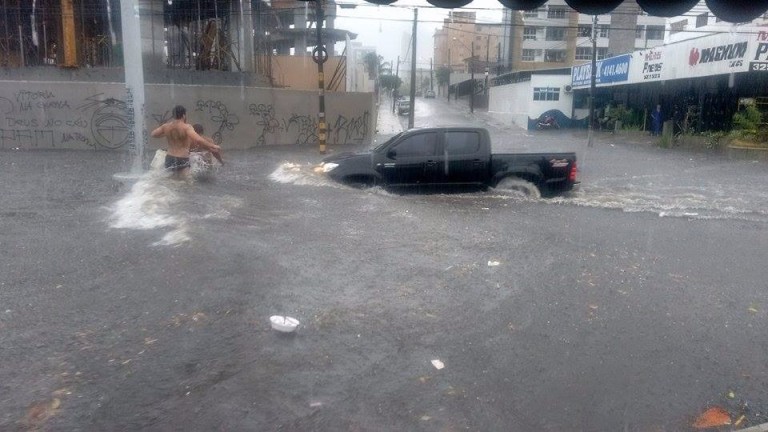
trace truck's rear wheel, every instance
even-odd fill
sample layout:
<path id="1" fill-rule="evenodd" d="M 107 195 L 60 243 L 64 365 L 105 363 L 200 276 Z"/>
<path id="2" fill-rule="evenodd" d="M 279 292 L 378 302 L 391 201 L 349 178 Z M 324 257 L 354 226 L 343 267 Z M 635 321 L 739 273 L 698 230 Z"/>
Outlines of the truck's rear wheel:
<path id="1" fill-rule="evenodd" d="M 533 183 L 527 180 L 514 176 L 507 177 L 499 181 L 495 187 L 496 190 L 521 195 L 530 198 L 541 198 L 541 193 L 538 187 Z"/>

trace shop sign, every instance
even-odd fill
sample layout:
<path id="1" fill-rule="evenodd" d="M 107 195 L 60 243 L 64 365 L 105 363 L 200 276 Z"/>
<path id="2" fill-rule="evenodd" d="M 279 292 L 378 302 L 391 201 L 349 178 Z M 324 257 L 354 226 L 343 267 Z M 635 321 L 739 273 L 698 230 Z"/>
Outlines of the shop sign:
<path id="1" fill-rule="evenodd" d="M 660 50 L 652 50 L 644 54 L 642 60 L 643 58 L 642 80 L 652 80 L 661 79 L 661 76 L 663 68 L 663 61 L 662 55 L 663 51 L 659 49 Z"/>
<path id="2" fill-rule="evenodd" d="M 628 80 L 630 60 L 631 55 L 624 55 L 606 59 L 596 62 L 596 73 L 595 80 L 596 84 L 602 84 L 622 82 Z M 590 63 L 573 67 L 572 72 L 572 86 L 583 86 L 591 84 L 591 65 Z"/>

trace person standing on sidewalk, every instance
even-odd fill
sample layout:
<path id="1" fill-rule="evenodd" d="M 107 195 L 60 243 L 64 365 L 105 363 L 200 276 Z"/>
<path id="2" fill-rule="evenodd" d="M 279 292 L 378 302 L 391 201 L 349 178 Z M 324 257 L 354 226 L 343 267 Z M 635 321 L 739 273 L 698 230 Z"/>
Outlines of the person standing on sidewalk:
<path id="1" fill-rule="evenodd" d="M 661 105 L 657 105 L 655 110 L 651 113 L 651 132 L 653 136 L 657 136 L 661 134 L 663 121 L 663 115 L 661 109 Z"/>

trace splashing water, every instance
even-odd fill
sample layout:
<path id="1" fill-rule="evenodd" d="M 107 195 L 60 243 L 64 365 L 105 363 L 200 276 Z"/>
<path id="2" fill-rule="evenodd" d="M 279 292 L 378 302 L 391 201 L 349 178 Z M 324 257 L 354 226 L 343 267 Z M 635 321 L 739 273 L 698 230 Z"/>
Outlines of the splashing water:
<path id="1" fill-rule="evenodd" d="M 284 162 L 277 167 L 268 177 L 274 182 L 298 185 L 317 186 L 326 186 L 337 187 L 338 185 L 330 179 L 314 165 L 302 165 L 288 162 Z"/>
<path id="2" fill-rule="evenodd" d="M 163 166 L 164 153 L 158 152 L 152 162 L 150 171 L 143 174 L 132 186 L 128 193 L 111 207 L 110 228 L 148 230 L 162 228 L 172 228 L 160 240 L 151 244 L 155 246 L 178 246 L 192 239 L 190 231 L 194 221 L 205 219 L 223 219 L 230 216 L 230 209 L 241 206 L 243 199 L 229 196 L 207 196 L 201 201 L 197 191 L 190 188 L 192 183 L 184 180 L 171 180 Z M 195 178 L 201 178 L 201 174 L 211 175 L 211 169 L 192 159 L 199 156 L 192 155 L 191 158 L 193 175 L 198 174 Z M 185 191 L 193 192 L 194 196 L 186 197 L 181 193 Z"/>
<path id="3" fill-rule="evenodd" d="M 173 227 L 175 233 L 170 238 L 174 239 L 176 245 L 190 239 L 186 233 L 186 221 L 173 213 L 172 208 L 179 200 L 179 196 L 168 183 L 167 175 L 160 170 L 152 170 L 142 175 L 140 179 L 134 183 L 128 193 L 111 207 L 112 214 L 110 220 L 110 228 L 146 230 L 168 227 Z"/>

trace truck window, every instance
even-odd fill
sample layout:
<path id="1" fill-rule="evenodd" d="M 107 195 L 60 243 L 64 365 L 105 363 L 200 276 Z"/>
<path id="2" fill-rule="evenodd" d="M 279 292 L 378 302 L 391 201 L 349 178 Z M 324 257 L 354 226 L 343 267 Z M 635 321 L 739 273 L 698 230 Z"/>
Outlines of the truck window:
<path id="1" fill-rule="evenodd" d="M 469 154 L 473 154 L 478 152 L 480 148 L 480 137 L 477 132 L 463 131 L 445 132 L 445 150 L 447 155 Z"/>
<path id="2" fill-rule="evenodd" d="M 431 156 L 435 154 L 437 141 L 437 134 L 433 132 L 414 135 L 407 138 L 402 142 L 396 145 L 394 149 L 397 153 L 397 157 Z"/>

